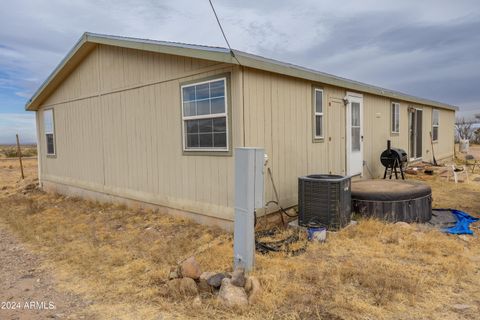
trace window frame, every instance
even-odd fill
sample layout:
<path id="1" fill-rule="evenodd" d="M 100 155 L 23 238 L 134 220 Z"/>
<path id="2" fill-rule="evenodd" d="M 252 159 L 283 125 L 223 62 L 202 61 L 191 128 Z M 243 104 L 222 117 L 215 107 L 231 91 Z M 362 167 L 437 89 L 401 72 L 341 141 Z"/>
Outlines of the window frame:
<path id="1" fill-rule="evenodd" d="M 438 142 L 439 138 L 440 116 L 440 111 L 437 109 L 432 109 L 432 141 L 434 142 Z M 434 135 L 433 133 L 435 128 L 437 128 L 437 136 L 435 140 Z M 437 122 L 435 125 L 435 118 L 434 114 L 437 114 Z"/>
<path id="2" fill-rule="evenodd" d="M 312 93 L 312 97 L 313 125 L 313 142 L 320 142 L 324 141 L 325 133 L 325 126 L 324 122 L 325 112 L 325 108 L 324 89 L 320 87 L 313 87 Z M 316 108 L 317 96 L 317 92 L 321 92 L 322 100 L 322 112 L 317 112 Z M 317 136 L 317 127 L 316 120 L 317 116 L 321 116 L 321 136 Z"/>
<path id="3" fill-rule="evenodd" d="M 400 103 L 398 102 L 392 101 L 390 107 L 390 118 L 391 134 L 396 135 L 400 133 Z M 395 131 L 395 125 L 398 124 L 398 129 L 399 130 Z M 395 107 L 398 111 L 399 112 L 395 112 L 394 109 Z M 397 123 L 393 122 L 396 121 Z"/>
<path id="4" fill-rule="evenodd" d="M 230 73 L 220 74 L 200 79 L 185 82 L 180 84 L 180 91 L 181 127 L 182 131 L 181 135 L 182 143 L 182 151 L 184 155 L 231 155 L 231 118 L 230 81 Z M 183 89 L 185 88 L 218 81 L 223 79 L 224 83 L 224 90 L 225 112 L 221 113 L 191 116 L 184 116 L 184 104 Z M 185 129 L 186 125 L 186 121 L 191 120 L 214 119 L 217 118 L 226 118 L 226 147 L 210 148 L 187 148 L 186 143 L 186 134 Z"/>
<path id="5" fill-rule="evenodd" d="M 55 121 L 55 115 L 54 108 L 47 108 L 45 109 L 44 109 L 42 114 L 43 126 L 45 141 L 45 153 L 47 157 L 55 158 L 57 154 L 56 149 L 57 151 L 56 144 Z M 52 115 L 51 118 L 52 124 L 51 122 L 52 130 L 47 132 L 46 127 L 45 125 L 46 121 L 45 113 L 50 111 Z M 49 135 L 50 133 L 53 137 L 53 153 L 49 153 L 48 150 L 48 140 L 47 135 Z"/>

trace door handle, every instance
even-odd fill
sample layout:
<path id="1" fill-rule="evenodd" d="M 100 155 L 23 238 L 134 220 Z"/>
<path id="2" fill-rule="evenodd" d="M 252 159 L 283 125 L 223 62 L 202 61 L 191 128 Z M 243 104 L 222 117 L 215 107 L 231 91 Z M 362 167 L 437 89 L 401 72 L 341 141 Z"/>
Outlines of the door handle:
<path id="1" fill-rule="evenodd" d="M 361 137 L 361 141 L 363 142 L 364 138 L 363 134 Z"/>

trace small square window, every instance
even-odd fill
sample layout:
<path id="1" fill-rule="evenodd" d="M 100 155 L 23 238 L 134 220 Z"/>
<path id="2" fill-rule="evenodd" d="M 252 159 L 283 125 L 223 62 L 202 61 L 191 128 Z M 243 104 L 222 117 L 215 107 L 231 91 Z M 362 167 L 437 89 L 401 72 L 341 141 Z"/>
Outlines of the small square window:
<path id="1" fill-rule="evenodd" d="M 227 137 L 226 132 L 222 132 L 224 133 L 216 133 L 213 135 L 214 139 L 214 147 L 223 148 L 227 147 L 226 146 L 226 139 Z"/>
<path id="2" fill-rule="evenodd" d="M 224 113 L 225 111 L 225 99 L 224 97 L 220 97 L 218 98 L 214 98 L 210 100 L 211 102 L 211 113 L 213 114 L 220 113 Z"/>
<path id="3" fill-rule="evenodd" d="M 210 110 L 210 100 L 208 99 L 206 100 L 200 100 L 196 102 L 197 104 L 197 115 L 207 115 L 211 113 Z"/>
<path id="4" fill-rule="evenodd" d="M 222 99 L 225 95 L 225 84 L 223 80 L 218 80 L 220 81 L 211 82 L 210 85 L 210 96 L 211 98 L 222 97 Z"/>
<path id="5" fill-rule="evenodd" d="M 200 100 L 208 99 L 210 98 L 209 83 L 204 83 L 206 84 L 202 84 L 195 86 L 196 91 L 195 100 L 199 101 Z"/>
<path id="6" fill-rule="evenodd" d="M 183 99 L 185 102 L 190 101 L 195 101 L 195 87 L 193 86 L 191 87 L 189 87 L 183 88 Z"/>

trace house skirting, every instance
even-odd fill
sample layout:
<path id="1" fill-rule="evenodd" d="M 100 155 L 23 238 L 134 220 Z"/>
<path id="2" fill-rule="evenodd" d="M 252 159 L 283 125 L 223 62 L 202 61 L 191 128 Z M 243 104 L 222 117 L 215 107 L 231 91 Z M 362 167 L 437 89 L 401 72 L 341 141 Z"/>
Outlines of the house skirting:
<path id="1" fill-rule="evenodd" d="M 126 206 L 133 209 L 141 209 L 139 208 L 154 210 L 158 210 L 159 213 L 166 214 L 176 217 L 189 219 L 200 224 L 211 226 L 217 226 L 229 232 L 233 232 L 233 221 L 204 215 L 183 210 L 175 209 L 160 205 L 132 199 L 120 196 L 113 195 L 64 184 L 43 179 L 42 182 L 42 189 L 47 192 L 52 193 L 56 193 L 68 196 L 79 197 L 86 200 L 95 201 L 102 203 L 111 203 Z"/>

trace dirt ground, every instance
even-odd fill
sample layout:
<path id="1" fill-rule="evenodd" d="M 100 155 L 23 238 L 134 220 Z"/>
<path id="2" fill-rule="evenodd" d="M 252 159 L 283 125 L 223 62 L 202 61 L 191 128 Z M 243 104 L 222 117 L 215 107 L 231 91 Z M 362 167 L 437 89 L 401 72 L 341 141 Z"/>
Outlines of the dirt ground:
<path id="1" fill-rule="evenodd" d="M 55 271 L 46 267 L 42 256 L 37 254 L 36 250 L 22 242 L 10 229 L 4 221 L 0 220 L 0 301 L 0 319 L 30 319 L 63 318 L 67 315 L 80 319 L 86 317 L 83 313 L 89 302 L 70 292 L 58 290 L 56 280 L 53 275 Z M 18 192 L 14 187 L 20 179 L 20 172 L 17 158 L 8 160 L 0 160 L 0 190 L 6 195 L 13 194 Z M 28 181 L 32 182 L 37 177 L 37 161 L 33 159 L 23 160 L 25 174 Z"/>
<path id="2" fill-rule="evenodd" d="M 467 154 L 469 154 L 473 156 L 478 160 L 480 160 L 480 145 L 476 144 L 471 144 L 469 148 L 469 150 Z M 463 159 L 464 159 L 465 154 L 457 151 L 457 157 Z M 456 145 L 456 150 L 458 150 L 458 145 Z"/>
<path id="3" fill-rule="evenodd" d="M 4 227 L 0 225 L 0 285 L 1 289 L 0 294 L 0 313 L 1 319 L 44 319 L 48 318 L 61 319 L 67 315 L 80 319 L 85 318 L 84 311 L 89 302 L 69 292 L 58 290 L 56 282 L 52 274 L 56 271 L 46 269 L 42 263 L 42 259 L 38 257 L 32 249 L 27 247 L 14 235 Z"/>
<path id="4" fill-rule="evenodd" d="M 293 257 L 285 253 L 257 254 L 254 274 L 260 279 L 264 292 L 258 303 L 246 309 L 232 309 L 221 306 L 214 298 L 205 298 L 200 305 L 194 305 L 191 298 L 170 296 L 164 287 L 171 267 L 186 256 L 195 255 L 204 271 L 231 271 L 233 256 L 232 236 L 218 229 L 198 225 L 187 220 L 174 218 L 152 211 L 131 209 L 121 206 L 102 204 L 31 190 L 28 185 L 36 178 L 36 160 L 25 161 L 27 182 L 20 182 L 17 160 L 0 160 L 0 300 L 27 302 L 31 300 L 53 302 L 55 310 L 0 310 L 0 319 L 32 319 L 53 317 L 76 319 L 173 319 L 197 318 L 208 319 L 477 319 L 480 308 L 480 243 L 479 237 L 447 235 L 423 225 L 404 227 L 373 220 L 361 220 L 355 225 L 338 232 L 329 233 L 325 244 L 310 244 L 304 254 Z M 480 213 L 480 183 L 475 182 L 454 184 L 441 177 L 419 177 L 412 178 L 422 179 L 433 187 L 434 207 L 449 207 L 462 209 L 476 216 Z M 471 226 L 476 234 L 480 234 L 479 223 Z"/>

